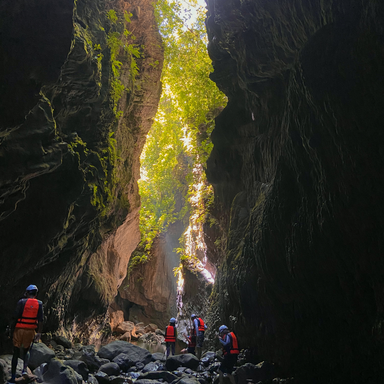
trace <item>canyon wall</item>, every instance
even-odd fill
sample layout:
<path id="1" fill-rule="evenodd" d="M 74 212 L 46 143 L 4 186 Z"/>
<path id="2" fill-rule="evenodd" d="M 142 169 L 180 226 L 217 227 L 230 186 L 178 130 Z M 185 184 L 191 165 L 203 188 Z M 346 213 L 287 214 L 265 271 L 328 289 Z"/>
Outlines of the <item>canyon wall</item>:
<path id="1" fill-rule="evenodd" d="M 160 76 L 163 58 L 161 42 L 150 1 L 101 0 L 15 1 L 3 0 L 0 6 L 0 82 L 2 89 L 0 100 L 0 256 L 2 267 L 0 273 L 0 291 L 1 305 L 0 326 L 4 327 L 14 310 L 15 304 L 27 285 L 33 283 L 40 288 L 39 296 L 46 304 L 46 331 L 71 329 L 85 339 L 91 337 L 90 327 L 80 328 L 89 319 L 104 314 L 126 275 L 129 258 L 140 239 L 138 224 L 139 197 L 137 183 L 139 176 L 139 157 L 156 110 L 161 91 Z M 129 43 L 138 48 L 141 56 L 135 58 L 125 50 Z M 126 37 L 123 32 L 123 23 L 131 34 Z M 119 21 L 114 21 L 110 10 L 115 11 Z M 131 72 L 136 62 L 138 74 Z M 124 21 L 125 10 L 130 21 Z"/>
<path id="2" fill-rule="evenodd" d="M 376 1 L 338 0 L 262 0 L 228 1 L 208 0 L 207 28 L 209 37 L 209 50 L 214 68 L 212 78 L 228 97 L 228 105 L 218 118 L 212 136 L 214 147 L 209 160 L 207 172 L 209 180 L 214 185 L 217 204 L 225 210 L 220 220 L 227 229 L 227 247 L 212 295 L 211 320 L 217 327 L 224 322 L 237 332 L 241 347 L 251 347 L 261 358 L 278 363 L 285 373 L 313 382 L 379 383 L 383 377 L 384 265 L 384 205 L 382 199 L 384 171 L 383 131 L 384 91 L 384 52 L 383 47 L 384 3 Z"/>

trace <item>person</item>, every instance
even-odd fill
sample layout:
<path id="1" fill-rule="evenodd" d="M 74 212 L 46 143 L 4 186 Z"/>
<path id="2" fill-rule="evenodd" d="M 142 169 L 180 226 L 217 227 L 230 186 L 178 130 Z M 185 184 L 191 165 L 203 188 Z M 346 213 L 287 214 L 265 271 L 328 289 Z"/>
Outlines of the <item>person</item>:
<path id="1" fill-rule="evenodd" d="M 23 359 L 23 368 L 22 375 L 27 376 L 27 370 L 30 354 L 31 345 L 34 341 L 38 342 L 41 336 L 43 321 L 43 307 L 42 302 L 36 299 L 38 289 L 36 285 L 29 285 L 26 290 L 24 297 L 18 301 L 16 308 L 12 325 L 13 335 L 13 343 L 14 349 L 11 367 L 11 377 L 8 383 L 15 383 L 16 375 L 16 370 L 19 356 Z"/>
<path id="2" fill-rule="evenodd" d="M 176 320 L 173 316 L 170 320 L 169 324 L 166 328 L 165 332 L 166 352 L 166 357 L 168 358 L 170 354 L 171 351 L 173 356 L 174 354 L 175 356 L 175 346 L 177 335 L 177 331 L 175 326 Z"/>
<path id="3" fill-rule="evenodd" d="M 224 380 L 223 378 L 224 374 L 227 374 L 232 384 L 235 384 L 235 380 L 232 374 L 233 368 L 236 363 L 239 352 L 238 342 L 236 337 L 234 333 L 229 331 L 228 327 L 225 325 L 219 326 L 219 333 L 218 338 L 223 347 L 223 360 L 219 368 L 219 378 L 220 384 L 223 384 Z"/>
<path id="4" fill-rule="evenodd" d="M 188 332 L 189 336 L 186 334 L 184 334 L 184 335 L 187 340 L 187 348 L 184 353 L 190 353 L 195 355 L 196 351 L 195 352 L 196 342 L 196 334 L 194 328 L 188 328 Z"/>
<path id="5" fill-rule="evenodd" d="M 193 322 L 193 326 L 196 336 L 196 355 L 199 360 L 200 360 L 202 352 L 202 350 L 204 339 L 204 333 L 207 328 L 207 327 L 204 323 L 204 321 L 195 314 L 191 314 L 191 318 Z"/>

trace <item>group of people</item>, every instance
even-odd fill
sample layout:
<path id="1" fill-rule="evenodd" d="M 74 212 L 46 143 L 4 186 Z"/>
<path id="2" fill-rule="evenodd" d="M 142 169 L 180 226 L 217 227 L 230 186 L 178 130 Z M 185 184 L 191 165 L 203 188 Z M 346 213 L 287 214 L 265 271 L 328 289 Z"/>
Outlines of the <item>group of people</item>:
<path id="1" fill-rule="evenodd" d="M 219 375 L 220 383 L 223 383 L 223 376 L 227 374 L 232 384 L 236 383 L 232 374 L 239 352 L 239 348 L 237 338 L 233 331 L 232 333 L 225 324 L 219 327 L 218 338 L 223 348 L 223 359 L 219 368 Z M 204 334 L 207 327 L 203 320 L 195 314 L 191 314 L 193 325 L 189 330 L 189 335 L 184 335 L 188 342 L 188 346 L 185 352 L 195 354 L 200 361 L 204 339 Z M 167 358 L 169 357 L 170 353 L 175 354 L 175 345 L 177 337 L 176 320 L 173 316 L 165 330 L 166 354 Z"/>
<path id="2" fill-rule="evenodd" d="M 26 290 L 24 297 L 18 301 L 14 316 L 14 320 L 11 326 L 11 333 L 13 336 L 14 351 L 12 361 L 10 384 L 15 383 L 16 377 L 16 369 L 19 357 L 23 359 L 23 367 L 22 376 L 27 375 L 27 368 L 29 360 L 30 351 L 34 342 L 38 342 L 41 336 L 43 320 L 43 305 L 41 301 L 37 300 L 38 289 L 36 285 L 29 285 Z M 237 339 L 234 333 L 229 331 L 226 325 L 219 326 L 218 338 L 223 348 L 223 359 L 219 368 L 219 373 L 220 383 L 223 383 L 223 375 L 227 374 L 233 384 L 235 383 L 232 373 L 239 353 L 239 349 Z M 195 314 L 191 314 L 192 325 L 189 329 L 189 334 L 185 336 L 188 342 L 188 346 L 185 352 L 195 354 L 198 359 L 201 359 L 205 331 L 207 327 L 203 320 Z M 176 320 L 173 316 L 165 330 L 166 356 L 175 355 L 175 346 L 177 337 Z"/>

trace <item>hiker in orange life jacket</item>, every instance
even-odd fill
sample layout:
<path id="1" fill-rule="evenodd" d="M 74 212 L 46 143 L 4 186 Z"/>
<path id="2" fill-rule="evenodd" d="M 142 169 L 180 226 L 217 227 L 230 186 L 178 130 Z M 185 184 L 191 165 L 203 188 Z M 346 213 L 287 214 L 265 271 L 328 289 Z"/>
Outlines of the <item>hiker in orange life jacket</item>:
<path id="1" fill-rule="evenodd" d="M 196 355 L 199 360 L 200 360 L 202 352 L 202 350 L 204 339 L 204 333 L 207 328 L 207 327 L 202 319 L 197 317 L 197 315 L 193 314 L 192 313 L 191 318 L 193 321 L 193 326 L 196 333 Z"/>
<path id="2" fill-rule="evenodd" d="M 29 285 L 26 290 L 25 297 L 19 300 L 17 304 L 12 326 L 14 351 L 12 359 L 11 376 L 9 383 L 15 383 L 17 363 L 19 357 L 24 360 L 22 375 L 27 375 L 27 370 L 30 353 L 30 348 L 33 341 L 37 342 L 41 336 L 43 321 L 43 307 L 42 302 L 36 299 L 38 288 L 34 285 Z"/>
<path id="3" fill-rule="evenodd" d="M 175 355 L 175 346 L 177 335 L 177 331 L 175 326 L 176 320 L 176 319 L 172 317 L 169 324 L 166 328 L 165 332 L 166 352 L 166 357 L 168 358 L 170 354 L 170 353 L 172 349 L 172 355 Z"/>
<path id="4" fill-rule="evenodd" d="M 235 380 L 232 374 L 233 368 L 237 361 L 239 350 L 237 339 L 234 333 L 229 331 L 228 327 L 224 325 L 219 327 L 219 333 L 218 338 L 223 347 L 223 354 L 224 358 L 219 368 L 219 378 L 220 384 L 224 383 L 223 382 L 223 375 L 227 374 L 232 384 L 235 384 Z"/>

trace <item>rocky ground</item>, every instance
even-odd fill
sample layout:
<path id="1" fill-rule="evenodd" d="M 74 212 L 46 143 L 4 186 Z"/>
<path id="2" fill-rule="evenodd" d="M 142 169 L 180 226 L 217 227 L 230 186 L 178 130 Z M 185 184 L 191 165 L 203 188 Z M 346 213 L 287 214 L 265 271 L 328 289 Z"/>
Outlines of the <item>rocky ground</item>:
<path id="1" fill-rule="evenodd" d="M 32 347 L 28 373 L 30 378 L 21 378 L 22 360 L 18 360 L 17 381 L 21 384 L 32 382 L 55 384 L 161 384 L 217 384 L 219 380 L 218 369 L 220 365 L 220 352 L 206 351 L 200 361 L 192 354 L 181 354 L 166 358 L 165 353 L 151 353 L 147 350 L 122 339 L 138 340 L 144 342 L 162 344 L 165 351 L 163 332 L 153 324 L 145 326 L 141 323 L 122 322 L 117 328 L 115 334 L 121 340 L 115 340 L 103 346 L 97 352 L 94 345 L 83 345 L 79 343 L 74 344 L 63 336 L 43 337 L 44 342 L 35 343 Z M 256 365 L 247 362 L 246 351 L 242 351 L 239 357 L 238 366 L 234 373 L 237 384 L 256 383 L 293 383 L 293 379 L 282 379 L 275 377 L 278 371 L 273 364 L 262 362 Z M 4 384 L 10 376 L 11 355 L 2 355 L 0 359 L 0 383 Z M 229 379 L 225 377 L 225 384 L 229 384 Z"/>

